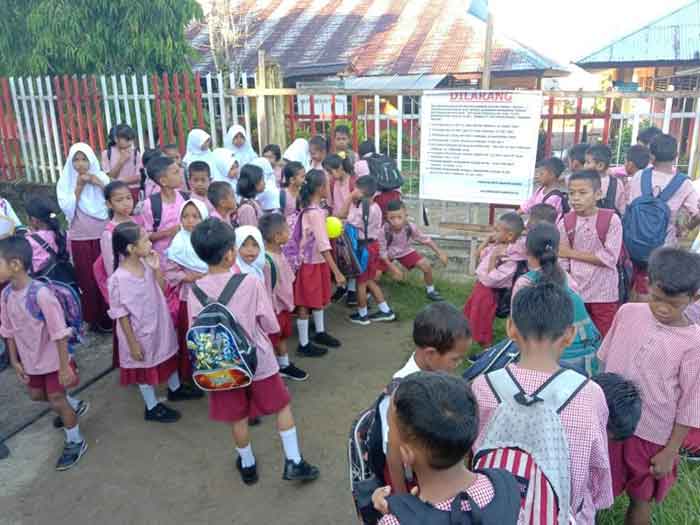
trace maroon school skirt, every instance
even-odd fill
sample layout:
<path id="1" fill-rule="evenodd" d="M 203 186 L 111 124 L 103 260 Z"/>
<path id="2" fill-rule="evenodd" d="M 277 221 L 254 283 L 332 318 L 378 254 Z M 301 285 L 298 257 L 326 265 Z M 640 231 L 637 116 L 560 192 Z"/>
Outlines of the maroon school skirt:
<path id="1" fill-rule="evenodd" d="M 330 303 L 331 295 L 331 272 L 327 263 L 310 264 L 304 263 L 298 271 L 294 285 L 294 297 L 296 306 L 316 310 L 323 309 Z"/>
<path id="2" fill-rule="evenodd" d="M 83 320 L 92 327 L 110 328 L 113 324 L 107 313 L 107 306 L 96 282 L 93 271 L 94 262 L 101 254 L 99 240 L 71 240 L 71 251 L 76 272 L 76 276 L 81 292 L 81 303 L 83 312 Z"/>
<path id="3" fill-rule="evenodd" d="M 156 386 L 165 383 L 173 373 L 177 371 L 178 367 L 178 355 L 176 354 L 161 363 L 149 368 L 120 368 L 120 384 L 123 386 L 144 384 Z"/>
<path id="4" fill-rule="evenodd" d="M 178 341 L 178 369 L 181 382 L 192 382 L 192 365 L 189 351 L 187 347 L 187 333 L 189 326 L 188 310 L 186 301 L 180 301 L 176 326 Z"/>

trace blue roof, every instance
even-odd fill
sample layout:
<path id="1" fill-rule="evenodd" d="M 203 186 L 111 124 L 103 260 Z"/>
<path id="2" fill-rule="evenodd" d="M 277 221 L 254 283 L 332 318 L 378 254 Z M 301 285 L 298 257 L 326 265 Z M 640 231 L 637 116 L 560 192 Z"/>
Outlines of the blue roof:
<path id="1" fill-rule="evenodd" d="M 641 65 L 659 62 L 700 62 L 700 0 L 694 0 L 689 4 L 658 19 L 640 29 L 617 40 L 603 48 L 577 61 L 578 65 L 584 68 L 599 65 L 634 64 Z"/>

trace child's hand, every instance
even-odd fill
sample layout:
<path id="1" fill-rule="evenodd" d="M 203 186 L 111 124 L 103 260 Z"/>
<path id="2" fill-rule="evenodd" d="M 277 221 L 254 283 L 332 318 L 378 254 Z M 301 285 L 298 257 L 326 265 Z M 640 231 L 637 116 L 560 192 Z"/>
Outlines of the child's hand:
<path id="1" fill-rule="evenodd" d="M 186 272 L 185 278 L 182 280 L 187 283 L 192 283 L 201 278 L 206 274 L 195 272 Z"/>
<path id="2" fill-rule="evenodd" d="M 379 488 L 375 490 L 372 496 L 372 502 L 375 509 L 383 515 L 389 514 L 388 504 L 386 499 L 391 493 L 391 486 L 385 486 Z"/>
<path id="3" fill-rule="evenodd" d="M 64 368 L 62 367 L 59 371 L 59 382 L 63 387 L 68 387 L 74 383 L 76 378 L 73 369 L 69 366 Z"/>
<path id="4" fill-rule="evenodd" d="M 29 382 L 29 378 L 24 369 L 22 365 L 19 361 L 12 363 L 13 368 L 14 368 L 19 380 L 24 384 L 28 384 Z"/>
<path id="5" fill-rule="evenodd" d="M 132 344 L 134 345 L 130 345 L 129 351 L 132 358 L 136 361 L 143 361 L 144 359 L 143 352 L 139 344 L 137 343 Z"/>
<path id="6" fill-rule="evenodd" d="M 146 263 L 152 270 L 157 271 L 160 269 L 160 258 L 158 254 L 155 250 L 152 250 L 144 259 Z"/>
<path id="7" fill-rule="evenodd" d="M 336 284 L 340 287 L 345 287 L 347 283 L 347 281 L 345 277 L 342 273 L 338 272 L 335 275 Z"/>
<path id="8" fill-rule="evenodd" d="M 650 472 L 656 479 L 660 479 L 666 476 L 672 472 L 677 455 L 677 451 L 669 448 L 664 448 L 657 454 L 651 458 Z"/>
<path id="9" fill-rule="evenodd" d="M 389 263 L 388 268 L 391 275 L 393 279 L 397 281 L 401 281 L 404 279 L 404 275 L 402 271 L 398 268 L 396 264 L 392 263 Z"/>
<path id="10" fill-rule="evenodd" d="M 448 256 L 445 252 L 440 250 L 438 253 L 439 260 L 441 261 L 441 262 L 445 267 L 448 266 L 448 261 L 449 263 Z"/>
<path id="11" fill-rule="evenodd" d="M 123 164 L 127 162 L 131 156 L 132 155 L 132 151 L 131 147 L 126 149 L 120 149 L 119 152 L 119 161 Z"/>
<path id="12" fill-rule="evenodd" d="M 79 184 L 83 186 L 92 182 L 93 175 L 89 173 L 85 173 L 83 174 L 79 174 L 78 181 Z"/>

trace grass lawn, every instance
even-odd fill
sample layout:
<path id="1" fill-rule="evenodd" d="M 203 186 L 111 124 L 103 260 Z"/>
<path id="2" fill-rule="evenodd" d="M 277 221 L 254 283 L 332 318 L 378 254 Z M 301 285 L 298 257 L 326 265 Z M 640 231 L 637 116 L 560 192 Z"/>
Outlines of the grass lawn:
<path id="1" fill-rule="evenodd" d="M 654 508 L 653 523 L 657 525 L 700 525 L 700 467 L 682 461 L 679 467 L 679 480 L 663 503 Z M 392 307 L 396 312 L 400 320 L 406 321 L 414 318 L 418 311 L 429 302 L 425 295 L 425 289 L 414 271 L 409 280 L 402 282 L 395 282 L 385 278 L 382 282 L 382 287 L 387 293 Z M 457 283 L 436 278 L 436 287 L 446 300 L 461 310 L 471 289 L 471 283 Z M 619 525 L 623 523 L 627 502 L 626 496 L 618 497 L 611 509 L 599 513 L 597 521 L 598 525 Z M 498 318 L 494 330 L 494 340 L 498 341 L 505 337 L 505 321 Z M 472 354 L 479 351 L 478 345 L 473 345 Z"/>

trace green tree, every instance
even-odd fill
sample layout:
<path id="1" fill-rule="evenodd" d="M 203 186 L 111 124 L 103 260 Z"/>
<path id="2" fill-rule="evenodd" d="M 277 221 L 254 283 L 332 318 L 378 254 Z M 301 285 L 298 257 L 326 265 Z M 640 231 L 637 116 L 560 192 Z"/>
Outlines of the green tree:
<path id="1" fill-rule="evenodd" d="M 185 28 L 188 22 L 203 15 L 197 0 L 0 0 L 0 75 L 35 75 L 58 74 L 154 72 L 183 70 L 188 67 L 188 59 L 194 52 L 185 37 Z"/>

